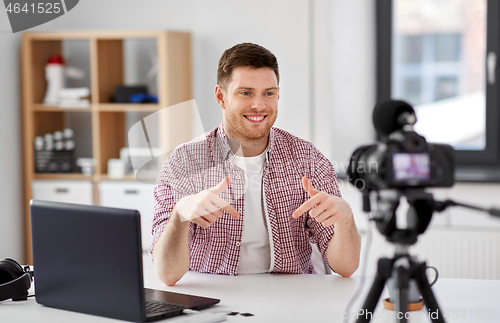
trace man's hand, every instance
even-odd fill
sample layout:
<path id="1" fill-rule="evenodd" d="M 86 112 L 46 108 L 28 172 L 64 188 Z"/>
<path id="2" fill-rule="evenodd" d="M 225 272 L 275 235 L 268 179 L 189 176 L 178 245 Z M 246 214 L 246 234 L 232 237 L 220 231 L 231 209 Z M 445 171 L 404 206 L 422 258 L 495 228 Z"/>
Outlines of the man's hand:
<path id="1" fill-rule="evenodd" d="M 358 267 L 361 244 L 359 233 L 357 231 L 353 216 L 349 205 L 346 201 L 339 197 L 330 195 L 324 192 L 316 190 L 311 184 L 307 177 L 303 176 L 302 181 L 303 187 L 307 191 L 311 198 L 303 204 L 292 214 L 293 218 L 297 218 L 310 209 L 309 215 L 325 227 L 328 227 L 335 224 L 335 232 L 330 241 L 326 253 L 329 266 L 337 273 L 345 277 L 351 276 Z"/>
<path id="2" fill-rule="evenodd" d="M 308 193 L 311 198 L 300 206 L 297 210 L 293 212 L 292 217 L 296 219 L 312 208 L 312 209 L 308 214 L 317 221 L 321 223 L 325 228 L 337 223 L 345 221 L 351 218 L 350 214 L 351 212 L 350 208 L 347 202 L 341 198 L 336 196 L 332 196 L 324 192 L 316 190 L 312 185 L 307 177 L 302 177 L 302 183 L 304 188 Z"/>
<path id="3" fill-rule="evenodd" d="M 198 224 L 204 228 L 208 228 L 213 223 L 223 216 L 221 209 L 224 210 L 237 220 L 241 215 L 228 203 L 219 197 L 219 194 L 228 188 L 230 179 L 226 177 L 216 186 L 193 195 L 186 196 L 178 201 L 175 207 L 182 222 L 189 221 Z"/>

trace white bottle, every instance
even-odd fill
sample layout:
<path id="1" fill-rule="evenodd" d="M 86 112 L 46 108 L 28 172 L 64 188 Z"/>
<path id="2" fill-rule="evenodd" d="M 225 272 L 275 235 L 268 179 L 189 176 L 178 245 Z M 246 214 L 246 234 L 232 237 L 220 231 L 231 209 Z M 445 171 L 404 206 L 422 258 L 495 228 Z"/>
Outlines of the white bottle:
<path id="1" fill-rule="evenodd" d="M 45 68 L 46 75 L 46 79 L 48 82 L 47 91 L 44 100 L 44 104 L 49 105 L 56 105 L 58 102 L 58 94 L 61 89 L 65 87 L 65 75 L 63 59 L 61 55 L 52 55 L 49 59 L 47 64 Z"/>

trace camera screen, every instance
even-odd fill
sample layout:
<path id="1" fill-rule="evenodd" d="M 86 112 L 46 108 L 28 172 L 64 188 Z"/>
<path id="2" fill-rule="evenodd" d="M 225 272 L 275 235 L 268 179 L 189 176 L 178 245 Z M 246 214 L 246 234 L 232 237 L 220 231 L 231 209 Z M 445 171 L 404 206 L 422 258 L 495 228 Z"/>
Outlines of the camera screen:
<path id="1" fill-rule="evenodd" d="M 430 155 L 426 153 L 395 153 L 392 158 L 393 163 L 394 179 L 397 181 L 415 180 L 419 180 L 430 181 Z"/>

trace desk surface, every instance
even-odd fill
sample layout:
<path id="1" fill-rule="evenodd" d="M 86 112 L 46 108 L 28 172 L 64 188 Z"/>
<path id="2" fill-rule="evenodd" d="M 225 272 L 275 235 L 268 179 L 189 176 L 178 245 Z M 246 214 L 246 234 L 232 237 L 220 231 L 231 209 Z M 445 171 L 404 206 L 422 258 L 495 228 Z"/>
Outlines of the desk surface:
<path id="1" fill-rule="evenodd" d="M 227 322 L 341 322 L 347 303 L 354 293 L 362 277 L 344 278 L 326 275 L 277 275 L 273 274 L 229 276 L 204 274 L 189 272 L 173 287 L 167 287 L 160 282 L 153 269 L 145 269 L 145 287 L 219 298 L 222 302 L 206 311 L 229 310 L 242 313 L 251 313 L 255 316 L 247 317 L 239 315 L 227 317 Z M 447 322 L 500 322 L 500 281 L 494 280 L 439 279 L 433 288 Z M 82 322 L 124 322 L 115 320 L 50 308 L 37 304 L 34 298 L 29 298 L 28 301 L 16 302 L 8 301 L 0 302 L 0 322 L 36 323 Z M 379 301 L 371 322 L 395 322 L 394 312 L 386 310 Z M 413 314 L 409 322 L 430 322 L 426 308 Z M 365 285 L 365 290 L 351 312 L 354 316 L 361 305 L 372 280 L 368 278 Z M 179 317 L 158 322 L 179 322 Z"/>

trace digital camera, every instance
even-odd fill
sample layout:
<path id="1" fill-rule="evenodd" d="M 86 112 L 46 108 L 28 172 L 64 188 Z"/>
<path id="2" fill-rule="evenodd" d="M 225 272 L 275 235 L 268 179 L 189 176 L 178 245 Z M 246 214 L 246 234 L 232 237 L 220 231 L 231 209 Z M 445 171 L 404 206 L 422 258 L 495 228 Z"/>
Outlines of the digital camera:
<path id="1" fill-rule="evenodd" d="M 407 102 L 390 100 L 381 103 L 374 108 L 373 121 L 380 138 L 379 143 L 360 147 L 353 153 L 348 167 L 347 174 L 351 183 L 361 190 L 376 190 L 390 188 L 437 187 L 450 187 L 454 185 L 455 155 L 454 150 L 450 145 L 442 144 L 428 143 L 424 137 L 416 133 L 413 129 L 416 118 L 414 110 Z"/>

